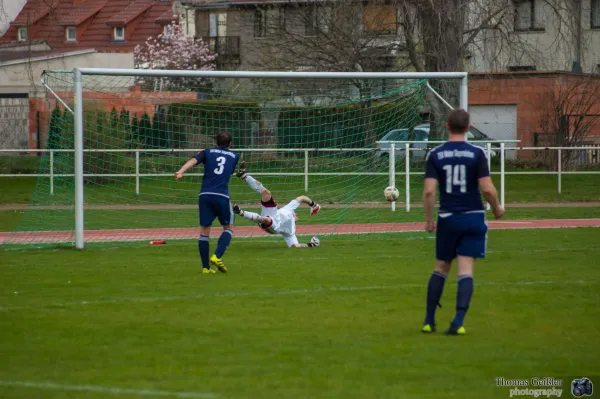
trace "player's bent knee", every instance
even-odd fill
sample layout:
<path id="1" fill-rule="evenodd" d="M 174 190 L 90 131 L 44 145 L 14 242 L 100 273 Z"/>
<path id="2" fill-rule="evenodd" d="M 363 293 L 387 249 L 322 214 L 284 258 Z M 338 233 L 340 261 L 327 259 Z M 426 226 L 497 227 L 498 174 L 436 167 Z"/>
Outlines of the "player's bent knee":
<path id="1" fill-rule="evenodd" d="M 262 192 L 261 195 L 261 201 L 263 202 L 267 202 L 271 200 L 272 198 L 272 194 L 269 190 L 265 188 Z"/>
<path id="2" fill-rule="evenodd" d="M 435 271 L 446 275 L 450 272 L 452 261 L 449 262 L 442 260 L 437 259 L 436 262 Z"/>

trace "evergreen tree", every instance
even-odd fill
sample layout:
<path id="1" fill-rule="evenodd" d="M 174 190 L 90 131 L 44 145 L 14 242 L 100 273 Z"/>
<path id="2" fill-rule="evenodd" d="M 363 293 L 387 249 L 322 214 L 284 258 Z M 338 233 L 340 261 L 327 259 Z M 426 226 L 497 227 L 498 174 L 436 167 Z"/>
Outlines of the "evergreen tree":
<path id="1" fill-rule="evenodd" d="M 63 116 L 62 112 L 57 105 L 53 111 L 52 111 L 49 129 L 48 132 L 48 138 L 47 149 L 56 149 L 60 148 L 60 144 L 62 132 L 61 129 L 62 128 L 61 124 Z"/>
<path id="2" fill-rule="evenodd" d="M 146 111 L 139 122 L 138 129 L 140 141 L 143 148 L 147 148 L 152 146 L 150 142 L 151 132 L 152 127 L 149 116 Z"/>
<path id="3" fill-rule="evenodd" d="M 133 120 L 132 118 L 130 127 L 131 131 L 131 148 L 134 149 L 140 148 L 141 140 L 140 141 L 139 125 L 139 121 L 136 115 L 134 115 Z"/>

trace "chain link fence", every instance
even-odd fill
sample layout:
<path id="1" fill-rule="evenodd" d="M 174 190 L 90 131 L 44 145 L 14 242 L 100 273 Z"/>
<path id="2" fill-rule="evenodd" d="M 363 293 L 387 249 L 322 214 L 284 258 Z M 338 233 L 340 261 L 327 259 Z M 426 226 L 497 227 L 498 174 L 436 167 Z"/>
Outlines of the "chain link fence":
<path id="1" fill-rule="evenodd" d="M 27 98 L 17 97 L 10 97 L 6 98 L 0 98 L 0 149 L 25 149 L 29 148 L 29 106 Z"/>

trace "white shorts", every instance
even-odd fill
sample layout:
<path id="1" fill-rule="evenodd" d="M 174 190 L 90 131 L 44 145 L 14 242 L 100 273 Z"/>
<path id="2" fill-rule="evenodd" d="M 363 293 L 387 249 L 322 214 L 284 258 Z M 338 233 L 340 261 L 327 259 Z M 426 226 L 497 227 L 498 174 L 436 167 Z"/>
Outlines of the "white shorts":
<path id="1" fill-rule="evenodd" d="M 289 248 L 295 244 L 298 244 L 298 240 L 295 234 L 295 209 L 298 209 L 299 203 L 294 200 L 282 207 L 278 209 L 274 201 L 266 204 L 262 204 L 261 209 L 261 216 L 267 216 L 271 218 L 273 222 L 269 230 L 270 230 L 282 235 Z"/>

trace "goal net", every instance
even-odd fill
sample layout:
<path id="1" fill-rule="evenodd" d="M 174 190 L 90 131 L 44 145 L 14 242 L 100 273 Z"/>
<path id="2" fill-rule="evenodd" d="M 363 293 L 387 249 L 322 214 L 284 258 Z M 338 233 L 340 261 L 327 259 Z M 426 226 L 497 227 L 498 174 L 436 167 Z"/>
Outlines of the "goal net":
<path id="1" fill-rule="evenodd" d="M 157 76 L 144 75 L 141 70 L 81 70 L 81 97 L 75 95 L 77 74 L 71 71 L 47 71 L 44 78 L 48 89 L 47 100 L 52 113 L 46 135 L 48 151 L 44 152 L 33 198 L 19 225 L 3 244 L 73 244 L 133 241 L 196 239 L 199 233 L 197 201 L 203 174 L 201 165 L 192 169 L 180 180 L 174 180 L 174 172 L 199 150 L 214 147 L 214 134 L 223 129 L 233 134 L 232 150 L 240 152 L 250 174 L 271 191 L 280 207 L 300 195 L 306 195 L 323 206 L 319 216 L 311 217 L 307 208 L 298 208 L 297 235 L 322 236 L 331 234 L 384 233 L 399 230 L 398 222 L 422 220 L 422 209 L 407 215 L 405 198 L 420 198 L 422 162 L 426 151 L 409 151 L 410 175 L 407 175 L 405 146 L 400 142 L 424 138 L 411 136 L 415 127 L 426 122 L 428 112 L 428 84 L 434 78 L 437 86 L 448 85 L 458 101 L 462 75 L 436 76 L 392 74 L 353 74 L 202 72 L 163 71 Z M 258 213 L 261 199 L 245 182 L 233 176 L 230 183 L 231 202 Z M 236 217 L 235 237 L 267 236 L 256 225 L 245 219 Z M 383 192 L 388 185 L 395 185 L 401 193 L 395 205 L 385 201 Z M 216 220 L 212 233 L 221 233 Z"/>

